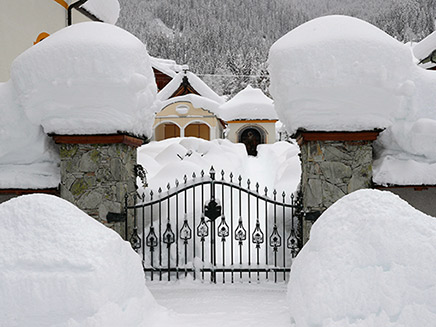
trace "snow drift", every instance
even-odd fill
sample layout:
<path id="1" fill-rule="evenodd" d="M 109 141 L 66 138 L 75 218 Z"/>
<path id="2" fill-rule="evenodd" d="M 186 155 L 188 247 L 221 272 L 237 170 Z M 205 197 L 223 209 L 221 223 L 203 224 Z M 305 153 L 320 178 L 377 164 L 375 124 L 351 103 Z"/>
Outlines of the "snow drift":
<path id="1" fill-rule="evenodd" d="M 359 19 L 345 16 L 324 16 L 310 21 L 294 29 L 273 44 L 269 54 L 269 69 L 271 77 L 270 91 L 273 97 L 278 115 L 292 133 L 299 128 L 328 131 L 347 131 L 370 130 L 389 126 L 392 118 L 404 115 L 404 105 L 415 89 L 410 74 L 413 67 L 412 55 L 409 49 L 384 32 L 372 25 Z"/>
<path id="2" fill-rule="evenodd" d="M 409 326 L 432 327 L 436 319 L 436 274 L 436 220 L 416 210 L 392 193 L 373 190 L 360 190 L 344 197 L 326 210 L 313 226 L 310 239 L 293 263 L 288 290 L 288 296 L 292 318 L 295 325 L 299 327 L 365 327 L 382 326 L 386 327 Z"/>
<path id="3" fill-rule="evenodd" d="M 19 102 L 32 122 L 43 126 L 45 133 L 70 134 L 106 134 L 120 131 L 141 135 L 151 136 L 151 127 L 154 117 L 153 103 L 156 97 L 156 85 L 145 45 L 133 35 L 113 25 L 94 22 L 87 22 L 70 26 L 55 33 L 29 49 L 16 58 L 11 67 L 11 79 L 16 90 Z"/>
<path id="4" fill-rule="evenodd" d="M 262 189 L 266 186 L 270 190 L 277 189 L 280 195 L 283 190 L 288 194 L 295 192 L 299 183 L 301 169 L 298 155 L 299 151 L 298 145 L 285 142 L 277 142 L 273 144 L 263 144 L 258 146 L 258 157 L 248 156 L 244 145 L 240 143 L 235 144 L 228 140 L 220 139 L 208 141 L 192 137 L 187 138 L 173 138 L 157 142 L 153 141 L 143 146 L 138 149 L 138 161 L 147 171 L 147 177 L 150 189 L 157 190 L 160 186 L 163 190 L 168 183 L 174 185 L 175 178 L 181 183 L 185 174 L 189 180 L 194 172 L 198 177 L 203 169 L 207 177 L 212 165 L 219 175 L 222 169 L 225 173 L 225 179 L 229 180 L 230 172 L 234 177 L 232 181 L 236 182 L 240 174 L 245 182 L 249 178 L 253 184 L 259 183 Z"/>
<path id="5" fill-rule="evenodd" d="M 68 202 L 57 197 L 45 195 L 30 195 L 13 199 L 0 205 L 0 295 L 0 314 L 2 326 L 118 326 L 146 326 L 145 317 L 149 323 L 153 321 L 153 314 L 158 314 L 160 309 L 145 285 L 145 281 L 140 257 L 132 250 L 128 242 L 123 241 L 117 233 L 107 228 Z"/>
<path id="6" fill-rule="evenodd" d="M 30 121 L 25 114 L 23 109 L 16 102 L 16 97 L 14 88 L 10 80 L 6 83 L 0 83 L 0 188 L 37 188 L 57 187 L 60 180 L 60 174 L 58 165 L 59 159 L 57 152 L 51 139 L 45 135 L 40 125 L 35 124 Z"/>

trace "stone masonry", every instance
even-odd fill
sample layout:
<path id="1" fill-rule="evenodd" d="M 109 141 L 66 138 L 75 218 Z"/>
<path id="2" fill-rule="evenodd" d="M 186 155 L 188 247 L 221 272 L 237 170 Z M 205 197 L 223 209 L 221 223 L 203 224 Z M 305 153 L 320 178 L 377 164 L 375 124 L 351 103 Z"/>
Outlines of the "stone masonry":
<path id="1" fill-rule="evenodd" d="M 318 216 L 332 204 L 345 195 L 359 189 L 371 187 L 372 179 L 372 144 L 373 140 L 366 137 L 361 137 L 365 140 L 353 140 L 355 137 L 348 137 L 346 133 L 342 133 L 341 137 L 325 137 L 328 134 L 322 134 L 323 138 L 328 138 L 325 140 L 304 140 L 304 135 L 300 140 L 301 159 L 302 169 L 301 189 L 303 193 L 303 208 L 307 213 L 307 217 L 303 225 L 303 241 L 305 244 L 309 237 L 310 228 Z M 342 140 L 335 140 L 335 138 L 342 138 Z M 348 141 L 347 138 L 353 139 Z M 378 134 L 374 131 L 374 135 Z"/>
<path id="2" fill-rule="evenodd" d="M 136 147 L 121 143 L 116 144 L 59 144 L 59 149 L 61 161 L 61 180 L 60 191 L 61 197 L 71 202 L 99 221 L 117 231 L 121 236 L 125 237 L 125 222 L 109 223 L 106 217 L 108 212 L 123 213 L 126 193 L 128 196 L 128 201 L 131 205 L 136 191 L 135 184 L 134 166 L 137 162 Z M 128 221 L 133 218 L 128 217 Z"/>

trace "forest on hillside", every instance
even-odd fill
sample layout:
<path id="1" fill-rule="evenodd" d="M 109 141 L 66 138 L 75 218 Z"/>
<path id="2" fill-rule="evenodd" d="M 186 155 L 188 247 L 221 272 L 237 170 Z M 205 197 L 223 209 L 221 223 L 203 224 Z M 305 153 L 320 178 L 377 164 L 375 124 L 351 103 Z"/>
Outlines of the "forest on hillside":
<path id="1" fill-rule="evenodd" d="M 267 93 L 269 81 L 266 65 L 269 49 L 276 40 L 297 26 L 313 18 L 330 14 L 345 14 L 363 19 L 375 25 L 402 42 L 418 41 L 432 32 L 435 28 L 434 23 L 436 0 L 256 0 L 120 0 L 121 12 L 117 25 L 127 30 L 146 43 L 149 52 L 152 56 L 175 60 L 178 64 L 188 64 L 191 70 L 208 83 L 217 93 L 232 96 L 249 84 L 261 88 Z"/>

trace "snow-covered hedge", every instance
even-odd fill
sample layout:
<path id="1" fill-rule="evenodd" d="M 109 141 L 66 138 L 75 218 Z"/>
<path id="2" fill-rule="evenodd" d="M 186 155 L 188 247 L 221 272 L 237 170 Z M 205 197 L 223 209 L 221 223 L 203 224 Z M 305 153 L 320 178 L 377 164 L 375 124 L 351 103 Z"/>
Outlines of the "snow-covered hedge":
<path id="1" fill-rule="evenodd" d="M 310 240 L 298 255 L 292 267 L 288 289 L 288 296 L 292 320 L 296 327 L 372 327 L 376 326 L 391 327 L 409 326 L 434 327 L 436 319 L 436 219 L 418 211 L 392 193 L 373 190 L 360 190 L 344 197 L 326 210 L 312 228 Z"/>
<path id="2" fill-rule="evenodd" d="M 145 281 L 140 257 L 132 250 L 128 242 L 123 241 L 117 233 L 107 228 L 68 202 L 57 197 L 45 195 L 30 195 L 16 198 L 0 205 L 0 326 L 89 326 L 114 327 L 127 326 L 131 327 L 146 326 L 160 315 L 160 308 L 145 285 Z"/>

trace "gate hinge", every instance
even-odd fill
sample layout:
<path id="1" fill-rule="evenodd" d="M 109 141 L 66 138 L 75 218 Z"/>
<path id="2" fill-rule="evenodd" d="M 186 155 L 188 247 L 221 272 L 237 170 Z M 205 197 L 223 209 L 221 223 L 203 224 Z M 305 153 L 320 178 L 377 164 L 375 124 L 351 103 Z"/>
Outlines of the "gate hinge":
<path id="1" fill-rule="evenodd" d="M 120 213 L 108 212 L 106 218 L 108 223 L 125 222 L 127 217 L 125 213 Z"/>

